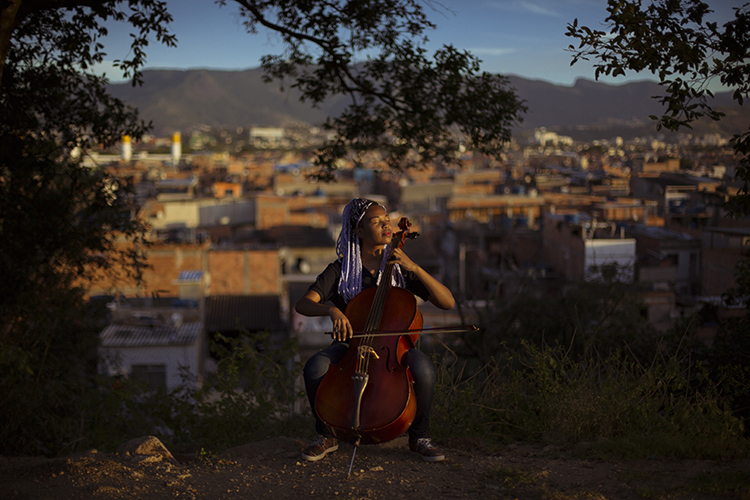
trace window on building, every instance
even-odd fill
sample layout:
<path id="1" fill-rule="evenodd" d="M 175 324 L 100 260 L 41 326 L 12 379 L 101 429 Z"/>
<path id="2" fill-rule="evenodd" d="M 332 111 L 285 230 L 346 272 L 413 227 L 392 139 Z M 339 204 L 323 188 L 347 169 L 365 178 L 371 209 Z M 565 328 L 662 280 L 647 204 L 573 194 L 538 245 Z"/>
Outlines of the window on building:
<path id="1" fill-rule="evenodd" d="M 697 252 L 691 252 L 689 257 L 690 261 L 689 265 L 690 267 L 690 276 L 693 277 L 699 276 L 700 271 L 699 266 L 699 257 Z"/>
<path id="2" fill-rule="evenodd" d="M 678 254 L 667 254 L 667 258 L 671 263 L 673 266 L 677 267 L 679 264 L 679 258 Z"/>
<path id="3" fill-rule="evenodd" d="M 162 387 L 166 387 L 166 365 L 162 364 L 155 365 L 141 364 L 132 365 L 130 375 L 133 379 L 144 382 L 153 388 Z"/>

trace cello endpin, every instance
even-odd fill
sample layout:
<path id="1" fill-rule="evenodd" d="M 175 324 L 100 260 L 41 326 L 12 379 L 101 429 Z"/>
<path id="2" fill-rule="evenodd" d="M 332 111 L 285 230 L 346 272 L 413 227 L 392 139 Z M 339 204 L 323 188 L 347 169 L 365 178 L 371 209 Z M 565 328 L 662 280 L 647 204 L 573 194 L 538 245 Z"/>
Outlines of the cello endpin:
<path id="1" fill-rule="evenodd" d="M 351 472 L 353 467 L 354 460 L 360 441 L 358 438 L 353 444 L 353 450 L 351 458 L 347 476 L 351 476 Z"/>

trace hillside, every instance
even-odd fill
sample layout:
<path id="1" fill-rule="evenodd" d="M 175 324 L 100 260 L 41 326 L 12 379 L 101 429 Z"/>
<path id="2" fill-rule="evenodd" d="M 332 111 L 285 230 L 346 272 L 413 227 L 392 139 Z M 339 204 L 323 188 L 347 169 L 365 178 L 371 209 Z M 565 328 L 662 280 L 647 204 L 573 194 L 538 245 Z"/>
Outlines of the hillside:
<path id="1" fill-rule="evenodd" d="M 155 134 L 167 135 L 176 130 L 189 130 L 201 125 L 232 128 L 243 126 L 289 126 L 297 124 L 317 125 L 322 123 L 328 115 L 337 113 L 344 108 L 343 98 L 326 104 L 320 109 L 314 109 L 308 104 L 299 102 L 299 94 L 293 90 L 282 92 L 278 83 L 267 84 L 263 82 L 261 69 L 242 71 L 194 70 L 144 70 L 144 85 L 138 88 L 126 83 L 110 85 L 111 94 L 138 108 L 145 121 L 153 120 Z"/>
<path id="2" fill-rule="evenodd" d="M 188 131 L 201 125 L 231 128 L 251 126 L 288 126 L 298 124 L 319 125 L 329 116 L 338 114 L 348 102 L 346 96 L 329 100 L 316 109 L 309 104 L 299 102 L 298 93 L 293 90 L 282 92 L 278 83 L 263 83 L 261 68 L 239 71 L 197 70 L 145 70 L 143 87 L 133 87 L 126 83 L 109 85 L 111 93 L 139 109 L 144 119 L 153 121 L 155 134 L 167 135 L 176 130 Z M 510 84 L 529 107 L 519 132 L 545 127 L 581 140 L 586 134 L 607 138 L 612 135 L 629 136 L 654 134 L 655 128 L 648 116 L 661 113 L 662 107 L 652 96 L 659 95 L 661 88 L 650 80 L 614 86 L 580 78 L 573 86 L 556 85 L 543 81 L 509 76 Z M 750 127 L 750 112 L 733 104 L 729 92 L 715 95 L 717 105 L 727 106 L 732 119 L 718 124 L 708 122 L 696 126 L 693 133 L 700 134 L 715 130 L 729 136 Z"/>

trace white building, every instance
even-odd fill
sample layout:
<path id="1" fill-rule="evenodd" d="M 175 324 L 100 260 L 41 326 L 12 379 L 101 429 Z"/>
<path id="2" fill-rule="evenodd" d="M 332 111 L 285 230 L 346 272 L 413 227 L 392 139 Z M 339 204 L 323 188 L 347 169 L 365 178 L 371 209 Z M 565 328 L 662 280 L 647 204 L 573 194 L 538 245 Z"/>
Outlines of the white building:
<path id="1" fill-rule="evenodd" d="M 584 280 L 589 281 L 602 278 L 604 269 L 610 266 L 615 266 L 619 273 L 618 277 L 621 281 L 631 283 L 634 278 L 634 269 L 636 253 L 636 240 L 632 238 L 624 238 L 620 239 L 591 239 L 584 242 L 585 247 L 584 264 Z"/>
<path id="2" fill-rule="evenodd" d="M 546 146 L 549 141 L 554 147 L 558 147 L 560 145 L 573 145 L 573 140 L 571 137 L 558 135 L 556 132 L 548 131 L 543 127 L 535 130 L 534 135 L 535 141 L 542 146 Z"/>
<path id="3" fill-rule="evenodd" d="M 177 322 L 171 325 L 128 324 L 111 324 L 101 331 L 99 353 L 100 363 L 99 372 L 114 377 L 134 377 L 144 381 L 153 386 L 163 386 L 170 390 L 184 383 L 202 384 L 205 373 L 207 344 L 202 321 L 181 324 Z M 187 375 L 191 380 L 183 380 L 183 375 Z"/>
<path id="4" fill-rule="evenodd" d="M 251 127 L 249 133 L 249 138 L 252 142 L 257 139 L 263 140 L 271 142 L 280 141 L 285 138 L 285 129 L 280 127 Z"/>
<path id="5" fill-rule="evenodd" d="M 255 199 L 219 198 L 177 199 L 168 199 L 162 196 L 159 200 L 150 200 L 146 202 L 139 212 L 139 217 L 148 222 L 154 235 L 158 237 L 165 236 L 172 232 L 191 232 L 204 228 L 229 225 L 235 226 L 244 224 L 255 225 L 256 221 L 257 208 Z"/>
<path id="6" fill-rule="evenodd" d="M 545 214 L 542 232 L 544 260 L 564 278 L 571 281 L 584 280 L 594 280 L 607 277 L 608 272 L 616 270 L 618 280 L 631 283 L 635 277 L 636 243 L 635 238 L 625 238 L 624 228 L 612 222 L 598 222 L 585 213 L 568 213 L 566 214 Z"/>

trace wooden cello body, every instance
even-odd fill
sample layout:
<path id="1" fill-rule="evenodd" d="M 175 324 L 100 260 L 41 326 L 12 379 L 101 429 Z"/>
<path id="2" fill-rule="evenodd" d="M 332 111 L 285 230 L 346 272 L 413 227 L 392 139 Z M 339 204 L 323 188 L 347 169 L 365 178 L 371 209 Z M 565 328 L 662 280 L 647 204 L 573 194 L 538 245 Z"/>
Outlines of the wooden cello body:
<path id="1" fill-rule="evenodd" d="M 406 351 L 414 346 L 418 334 L 404 335 L 368 335 L 368 333 L 418 331 L 422 328 L 422 316 L 418 309 L 415 296 L 407 290 L 391 286 L 392 264 L 387 264 L 379 285 L 362 291 L 350 301 L 345 312 L 354 330 L 365 334 L 352 339 L 344 359 L 329 368 L 317 391 L 315 405 L 318 416 L 338 439 L 359 444 L 376 444 L 394 439 L 406 431 L 412 423 L 416 410 L 416 402 L 411 374 L 401 359 Z M 399 248 L 407 236 L 408 221 L 402 219 L 398 226 L 403 230 L 393 237 L 400 239 Z"/>

